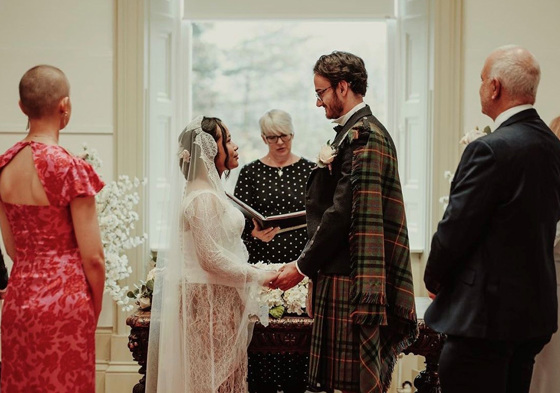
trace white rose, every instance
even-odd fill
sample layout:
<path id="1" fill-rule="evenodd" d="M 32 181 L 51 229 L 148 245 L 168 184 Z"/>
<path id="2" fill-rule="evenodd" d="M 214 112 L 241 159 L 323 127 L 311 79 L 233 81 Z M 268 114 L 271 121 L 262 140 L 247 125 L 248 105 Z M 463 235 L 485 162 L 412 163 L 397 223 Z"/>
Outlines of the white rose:
<path id="1" fill-rule="evenodd" d="M 336 155 L 335 151 L 332 147 L 328 145 L 325 145 L 321 148 L 320 152 L 318 156 L 319 164 L 321 164 L 324 166 L 328 165 L 332 163 Z"/>
<path id="2" fill-rule="evenodd" d="M 478 129 L 478 127 L 474 127 L 476 128 L 465 133 L 465 134 L 462 139 L 461 137 L 460 144 L 466 145 L 475 140 L 488 134 L 483 131 Z"/>
<path id="3" fill-rule="evenodd" d="M 151 302 L 149 298 L 143 297 L 139 299 L 138 300 L 138 304 L 140 309 L 146 309 L 150 307 L 151 306 Z"/>

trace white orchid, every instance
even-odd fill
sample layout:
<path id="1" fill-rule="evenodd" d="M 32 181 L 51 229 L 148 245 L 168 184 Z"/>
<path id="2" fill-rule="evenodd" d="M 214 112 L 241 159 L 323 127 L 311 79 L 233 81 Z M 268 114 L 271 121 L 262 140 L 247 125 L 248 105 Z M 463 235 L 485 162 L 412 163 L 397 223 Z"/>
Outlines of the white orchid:
<path id="1" fill-rule="evenodd" d="M 131 300 L 126 294 L 129 290 L 128 286 L 121 287 L 119 282 L 129 277 L 132 272 L 125 251 L 141 245 L 146 239 L 148 235 L 132 236 L 135 222 L 139 220 L 139 215 L 135 210 L 140 200 L 139 195 L 135 190 L 142 185 L 146 185 L 146 180 L 142 181 L 136 178 L 132 179 L 122 174 L 118 179 L 107 184 L 96 196 L 96 206 L 102 242 L 104 250 L 106 271 L 105 290 L 121 306 L 123 311 L 131 311 L 134 306 L 130 304 Z M 83 151 L 79 156 L 92 165 L 95 169 L 99 169 L 102 163 L 96 150 L 90 149 L 83 143 Z"/>

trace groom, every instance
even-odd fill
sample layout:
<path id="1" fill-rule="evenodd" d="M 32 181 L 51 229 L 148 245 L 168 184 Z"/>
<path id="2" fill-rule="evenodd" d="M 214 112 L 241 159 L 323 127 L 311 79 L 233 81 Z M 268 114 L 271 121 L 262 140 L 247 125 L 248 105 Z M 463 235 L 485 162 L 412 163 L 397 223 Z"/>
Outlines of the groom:
<path id="1" fill-rule="evenodd" d="M 449 204 L 433 238 L 424 278 L 427 289 L 437 295 L 425 315 L 425 321 L 432 328 L 448 335 L 441 354 L 439 371 L 442 393 L 525 393 L 529 391 L 534 359 L 557 328 L 557 305 L 555 264 L 553 258 L 556 224 L 560 218 L 560 141 L 540 118 L 533 106 L 540 77 L 539 65 L 531 53 L 521 47 L 507 46 L 496 49 L 487 59 L 481 73 L 480 98 L 483 112 L 495 121 L 496 131 L 468 144 L 462 156 L 451 187 Z"/>
<path id="2" fill-rule="evenodd" d="M 313 170 L 307 183 L 306 202 L 308 241 L 298 260 L 287 264 L 272 285 L 285 290 L 297 284 L 306 275 L 314 281 L 314 320 L 310 359 L 309 381 L 311 387 L 325 390 L 336 389 L 346 392 L 385 392 L 390 385 L 391 373 L 398 353 L 415 339 L 417 330 L 406 221 L 399 177 L 395 146 L 389 134 L 363 101 L 367 87 L 367 73 L 362 59 L 350 53 L 335 52 L 320 57 L 314 68 L 314 81 L 318 107 L 323 107 L 327 118 L 336 123 L 336 135 L 331 145 L 322 149 L 317 168 Z"/>

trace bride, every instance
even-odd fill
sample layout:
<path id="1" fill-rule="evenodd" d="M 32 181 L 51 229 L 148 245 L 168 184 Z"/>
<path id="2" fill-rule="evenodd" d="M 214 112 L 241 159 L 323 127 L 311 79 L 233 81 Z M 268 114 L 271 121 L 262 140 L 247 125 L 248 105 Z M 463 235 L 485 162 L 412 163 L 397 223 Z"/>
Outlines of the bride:
<path id="1" fill-rule="evenodd" d="M 189 124 L 179 137 L 178 161 L 182 180 L 170 184 L 184 184 L 184 191 L 171 192 L 171 214 L 168 247 L 158 255 L 156 278 L 151 316 L 148 356 L 146 392 L 171 393 L 247 393 L 247 350 L 252 332 L 249 315 L 257 313 L 256 295 L 261 285 L 267 284 L 275 278 L 277 273 L 260 270 L 247 263 L 248 255 L 241 239 L 244 223 L 243 215 L 229 203 L 222 186 L 221 175 L 238 166 L 237 146 L 232 142 L 228 128 L 218 118 L 200 117 Z"/>

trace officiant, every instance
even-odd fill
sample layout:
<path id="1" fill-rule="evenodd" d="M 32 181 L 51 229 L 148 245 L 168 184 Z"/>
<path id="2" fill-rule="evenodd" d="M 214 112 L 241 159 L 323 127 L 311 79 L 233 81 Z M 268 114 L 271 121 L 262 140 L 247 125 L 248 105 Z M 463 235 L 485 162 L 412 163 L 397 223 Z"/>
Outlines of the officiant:
<path id="1" fill-rule="evenodd" d="M 295 212 L 305 210 L 304 195 L 305 185 L 314 163 L 292 152 L 292 144 L 296 139 L 292 119 L 289 113 L 278 109 L 272 109 L 264 114 L 259 121 L 261 137 L 268 150 L 267 154 L 261 158 L 247 164 L 241 169 L 234 191 L 235 196 L 256 210 L 264 216 L 270 216 Z M 243 239 L 250 255 L 249 262 L 254 263 L 261 261 L 267 263 L 291 262 L 297 258 L 307 240 L 306 228 L 279 233 L 279 228 L 274 227 L 263 229 L 256 222 L 247 220 L 243 235 Z"/>
<path id="2" fill-rule="evenodd" d="M 292 152 L 292 144 L 296 139 L 291 115 L 284 110 L 272 109 L 264 114 L 259 121 L 261 137 L 269 152 L 261 158 L 247 164 L 241 169 L 234 192 L 235 196 L 265 216 L 269 216 L 297 212 L 305 209 L 304 191 L 306 182 L 311 170 L 316 164 Z M 279 228 L 262 228 L 254 221 L 246 219 L 246 225 L 242 236 L 249 253 L 249 262 L 254 263 L 261 261 L 267 263 L 289 262 L 297 259 L 307 240 L 306 227 L 279 233 Z M 284 355 L 274 354 L 267 354 L 265 358 L 256 359 L 255 355 L 249 354 L 249 392 L 254 393 L 276 392 L 280 388 L 286 393 L 297 393 L 296 388 L 291 388 L 289 384 L 306 379 L 307 367 L 307 359 L 300 359 L 304 364 L 285 364 Z"/>

